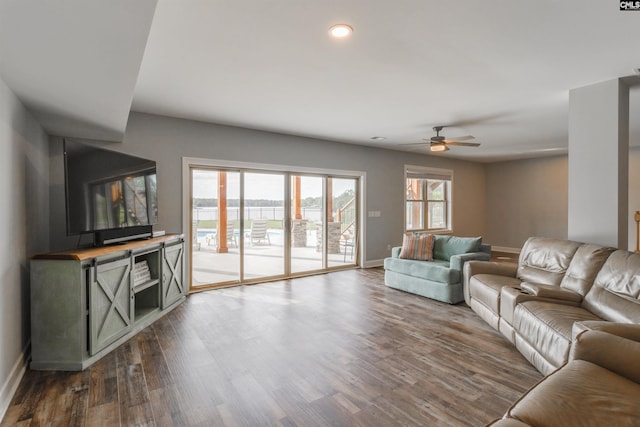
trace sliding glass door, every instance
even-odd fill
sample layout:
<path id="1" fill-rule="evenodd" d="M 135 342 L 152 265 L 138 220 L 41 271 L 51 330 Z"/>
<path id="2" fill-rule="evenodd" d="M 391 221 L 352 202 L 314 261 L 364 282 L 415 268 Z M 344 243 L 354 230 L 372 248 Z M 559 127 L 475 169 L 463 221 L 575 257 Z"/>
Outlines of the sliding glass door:
<path id="1" fill-rule="evenodd" d="M 358 236 L 358 225 L 357 186 L 358 180 L 351 178 L 327 178 L 327 216 L 328 266 L 333 267 L 354 264 L 356 260 Z"/>
<path id="2" fill-rule="evenodd" d="M 292 175 L 290 180 L 291 210 L 290 228 L 291 228 L 290 250 L 291 274 L 321 270 L 324 268 L 324 248 L 322 242 L 324 210 L 324 200 L 323 191 L 325 178 L 318 176 Z"/>
<path id="3" fill-rule="evenodd" d="M 244 270 L 244 281 L 255 281 L 285 274 L 285 225 L 284 191 L 285 175 L 278 173 L 266 173 L 244 172 L 244 232 L 243 236 L 244 244 L 243 266 Z"/>
<path id="4" fill-rule="evenodd" d="M 287 172 L 191 166 L 190 173 L 191 237 L 192 247 L 190 261 L 192 290 L 237 284 L 249 283 L 327 271 L 331 269 L 357 265 L 358 241 L 358 179 L 318 174 L 299 174 Z"/>
<path id="5" fill-rule="evenodd" d="M 206 286 L 212 283 L 221 284 L 230 284 L 239 283 L 241 279 L 240 258 L 240 212 L 239 208 L 240 196 L 240 173 L 236 171 L 229 171 L 213 169 L 191 169 L 191 190 L 192 222 L 191 239 L 192 243 L 191 260 L 191 281 L 192 287 Z"/>

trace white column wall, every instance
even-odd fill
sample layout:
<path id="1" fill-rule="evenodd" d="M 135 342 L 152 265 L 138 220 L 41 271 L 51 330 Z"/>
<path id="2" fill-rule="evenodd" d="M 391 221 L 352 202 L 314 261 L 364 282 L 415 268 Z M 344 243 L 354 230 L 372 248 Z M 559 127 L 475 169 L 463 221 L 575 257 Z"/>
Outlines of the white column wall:
<path id="1" fill-rule="evenodd" d="M 619 79 L 596 84 L 571 90 L 569 106 L 569 152 L 568 175 L 568 239 L 573 240 L 611 246 L 626 249 L 628 238 L 628 166 L 629 96 L 628 87 Z"/>

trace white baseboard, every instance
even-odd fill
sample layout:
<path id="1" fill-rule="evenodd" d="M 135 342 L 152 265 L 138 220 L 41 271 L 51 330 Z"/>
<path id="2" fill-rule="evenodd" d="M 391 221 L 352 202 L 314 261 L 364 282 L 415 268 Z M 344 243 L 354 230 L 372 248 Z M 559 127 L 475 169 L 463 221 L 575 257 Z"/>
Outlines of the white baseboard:
<path id="1" fill-rule="evenodd" d="M 492 246 L 492 251 L 502 252 L 509 253 L 518 254 L 522 251 L 521 250 L 520 248 L 516 248 L 497 246 Z"/>
<path id="2" fill-rule="evenodd" d="M 0 420 L 3 419 L 14 395 L 25 373 L 30 355 L 30 339 L 23 349 L 23 350 L 14 364 L 8 377 L 2 385 L 0 389 Z"/>
<path id="3" fill-rule="evenodd" d="M 371 260 L 364 262 L 363 267 L 363 268 L 367 268 L 382 267 L 384 263 L 384 259 L 379 259 L 377 260 Z"/>

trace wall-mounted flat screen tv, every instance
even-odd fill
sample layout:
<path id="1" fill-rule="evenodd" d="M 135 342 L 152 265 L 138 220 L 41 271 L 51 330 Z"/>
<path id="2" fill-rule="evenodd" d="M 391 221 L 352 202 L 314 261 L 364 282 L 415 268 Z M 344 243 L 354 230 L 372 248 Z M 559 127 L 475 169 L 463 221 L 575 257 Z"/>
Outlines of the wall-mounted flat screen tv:
<path id="1" fill-rule="evenodd" d="M 67 234 L 72 235 L 87 233 L 94 233 L 94 245 L 101 245 L 152 236 L 152 227 L 158 220 L 156 162 L 155 161 L 70 140 L 65 140 L 64 145 Z"/>

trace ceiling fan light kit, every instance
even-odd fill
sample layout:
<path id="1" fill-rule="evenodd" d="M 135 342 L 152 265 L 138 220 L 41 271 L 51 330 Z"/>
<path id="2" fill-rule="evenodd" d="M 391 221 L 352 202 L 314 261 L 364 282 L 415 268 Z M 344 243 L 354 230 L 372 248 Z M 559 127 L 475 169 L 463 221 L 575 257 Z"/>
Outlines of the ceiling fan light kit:
<path id="1" fill-rule="evenodd" d="M 462 146 L 477 147 L 481 144 L 478 143 L 462 142 L 459 141 L 474 139 L 474 137 L 470 135 L 461 136 L 456 138 L 448 139 L 440 135 L 440 131 L 446 126 L 434 126 L 433 129 L 436 133 L 436 136 L 432 137 L 428 140 L 430 144 L 430 152 L 444 152 L 449 150 L 449 145 L 456 146 Z"/>
<path id="2" fill-rule="evenodd" d="M 439 134 L 445 126 L 434 126 L 433 129 L 436 133 L 436 135 L 430 138 L 422 140 L 426 142 L 416 143 L 412 143 L 400 144 L 403 145 L 429 145 L 429 152 L 440 153 L 445 152 L 450 150 L 449 146 L 456 146 L 477 147 L 481 145 L 480 143 L 470 142 L 461 142 L 475 139 L 475 136 L 469 135 L 461 136 L 449 139 Z"/>
<path id="3" fill-rule="evenodd" d="M 430 146 L 430 151 L 433 152 L 444 152 L 449 150 L 449 149 L 444 142 L 440 143 L 432 143 Z"/>

